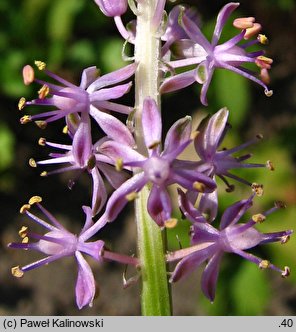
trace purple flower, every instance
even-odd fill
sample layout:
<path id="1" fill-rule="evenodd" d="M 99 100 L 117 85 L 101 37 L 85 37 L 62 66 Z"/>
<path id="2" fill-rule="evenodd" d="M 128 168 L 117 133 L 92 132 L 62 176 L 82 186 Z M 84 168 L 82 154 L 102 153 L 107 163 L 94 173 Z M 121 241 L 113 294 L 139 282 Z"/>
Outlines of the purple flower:
<path id="1" fill-rule="evenodd" d="M 279 272 L 285 277 L 289 275 L 290 270 L 287 266 L 282 270 L 267 261 L 245 251 L 262 244 L 273 242 L 277 242 L 286 243 L 292 233 L 292 230 L 270 233 L 261 233 L 253 226 L 264 221 L 268 215 L 283 206 L 280 202 L 276 203 L 274 207 L 262 214 L 253 215 L 252 218 L 245 223 L 238 223 L 241 218 L 252 205 L 253 194 L 249 199 L 239 201 L 226 209 L 221 218 L 219 230 L 215 228 L 207 222 L 203 215 L 196 209 L 183 192 L 179 189 L 179 201 L 180 207 L 186 218 L 192 222 L 191 233 L 191 247 L 183 249 L 173 253 L 168 254 L 167 259 L 170 261 L 181 259 L 177 265 L 169 281 L 174 282 L 188 275 L 200 266 L 203 262 L 208 261 L 203 273 L 201 282 L 202 290 L 206 297 L 213 301 L 215 297 L 216 285 L 218 277 L 220 262 L 224 253 L 234 253 L 256 264 L 262 269 L 269 268 Z"/>
<path id="2" fill-rule="evenodd" d="M 135 175 L 124 183 L 111 195 L 106 206 L 106 218 L 110 221 L 114 220 L 125 205 L 130 200 L 136 198 L 136 193 L 140 191 L 146 183 L 151 183 L 151 189 L 148 201 L 148 212 L 158 225 L 163 226 L 171 220 L 172 206 L 170 197 L 167 191 L 167 187 L 172 184 L 177 183 L 185 188 L 201 192 L 212 192 L 216 187 L 214 181 L 207 176 L 194 170 L 187 170 L 185 162 L 176 160 L 177 156 L 192 142 L 191 133 L 191 118 L 187 116 L 177 121 L 170 129 L 165 139 L 163 152 L 160 150 L 162 126 L 160 114 L 155 101 L 150 98 L 146 98 L 144 102 L 142 113 L 143 142 L 148 152 L 148 156 L 143 155 L 130 146 L 125 145 L 117 141 L 107 141 L 101 145 L 100 151 L 112 159 L 119 166 L 131 169 L 136 170 Z"/>
<path id="3" fill-rule="evenodd" d="M 127 8 L 127 0 L 94 0 L 97 5 L 98 5 L 100 9 L 104 14 L 105 15 L 111 17 L 120 16 L 126 12 Z"/>
<path id="4" fill-rule="evenodd" d="M 50 142 L 43 138 L 38 141 L 42 145 L 47 145 L 51 147 L 65 151 L 65 153 L 51 153 L 49 159 L 36 162 L 31 159 L 31 165 L 35 167 L 38 165 L 50 165 L 63 164 L 68 165 L 50 172 L 42 172 L 41 175 L 46 176 L 51 174 L 74 170 L 85 171 L 91 174 L 93 183 L 92 198 L 92 211 L 94 216 L 98 213 L 106 202 L 107 198 L 107 194 L 100 170 L 114 188 L 118 188 L 128 177 L 126 173 L 122 172 L 117 172 L 112 165 L 112 160 L 98 152 L 100 144 L 108 138 L 103 138 L 93 145 L 91 135 L 90 119 L 88 113 L 82 113 L 81 118 L 77 116 L 78 124 L 77 130 L 71 126 L 70 134 L 73 138 L 72 145 L 59 144 Z M 133 140 L 132 136 L 128 130 L 120 121 L 108 114 L 101 112 L 101 119 L 105 118 L 101 123 L 103 128 L 110 138 L 115 138 L 126 145 L 133 144 Z M 73 182 L 70 182 L 70 189 L 73 184 Z"/>
<path id="5" fill-rule="evenodd" d="M 92 216 L 92 212 L 89 207 L 83 206 L 83 210 L 86 216 L 86 220 L 83 228 L 79 235 L 74 235 L 67 230 L 57 221 L 55 217 L 40 204 L 41 200 L 40 196 L 34 196 L 30 199 L 29 204 L 25 204 L 21 209 L 21 213 L 24 213 L 34 221 L 46 229 L 47 233 L 43 235 L 37 234 L 29 231 L 27 227 L 22 227 L 19 234 L 22 239 L 22 243 L 10 243 L 7 247 L 26 250 L 30 249 L 38 251 L 46 255 L 46 257 L 20 268 L 19 266 L 12 268 L 12 274 L 17 277 L 22 277 L 25 272 L 50 263 L 64 257 L 71 256 L 75 257 L 78 267 L 78 272 L 75 291 L 76 297 L 76 302 L 79 309 L 87 305 L 91 306 L 95 295 L 95 280 L 93 274 L 89 265 L 81 253 L 91 256 L 98 262 L 102 262 L 102 257 L 104 242 L 100 240 L 92 242 L 86 242 L 89 238 L 84 236 L 85 232 L 93 225 Z M 29 210 L 34 203 L 51 223 L 47 222 L 33 214 Z M 105 223 L 101 223 L 97 230 L 103 227 Z M 36 242 L 29 243 L 29 239 L 34 239 Z"/>
<path id="6" fill-rule="evenodd" d="M 231 191 L 234 187 L 228 183 L 225 177 L 228 177 L 251 186 L 252 184 L 246 180 L 241 178 L 236 175 L 231 173 L 230 170 L 240 168 L 248 168 L 267 167 L 273 171 L 272 163 L 269 160 L 266 164 L 248 163 L 243 162 L 251 157 L 251 154 L 246 154 L 238 157 L 234 157 L 233 154 L 242 150 L 262 138 L 262 135 L 257 135 L 255 139 L 249 141 L 239 146 L 229 149 L 218 150 L 227 131 L 227 122 L 229 111 L 225 108 L 223 108 L 209 118 L 207 122 L 202 124 L 199 129 L 199 133 L 194 142 L 196 151 L 201 160 L 197 162 L 197 171 L 202 172 L 211 177 L 218 176 L 225 182 L 228 187 L 227 191 Z"/>
<path id="7" fill-rule="evenodd" d="M 239 3 L 229 3 L 221 9 L 218 15 L 216 24 L 211 42 L 208 41 L 199 28 L 187 15 L 183 15 L 182 20 L 182 27 L 190 39 L 183 39 L 176 42 L 177 56 L 181 59 L 168 62 L 168 66 L 175 68 L 193 65 L 197 65 L 196 68 L 165 79 L 161 87 L 163 93 L 177 90 L 190 85 L 195 82 L 202 84 L 201 97 L 202 104 L 207 105 L 207 100 L 206 96 L 215 68 L 223 68 L 232 71 L 245 77 L 255 82 L 264 87 L 266 96 L 272 95 L 272 91 L 269 90 L 265 83 L 268 82 L 268 70 L 271 67 L 272 59 L 263 56 L 264 51 L 247 52 L 247 48 L 252 45 L 259 43 L 266 44 L 267 38 L 263 35 L 257 35 L 261 28 L 260 24 L 254 22 L 254 18 L 244 18 L 235 20 L 234 25 L 242 30 L 239 34 L 222 44 L 218 44 L 224 25 L 231 14 L 239 5 Z M 261 79 L 257 78 L 253 73 L 241 66 L 247 63 L 256 63 L 261 69 Z M 244 44 L 237 45 L 244 39 L 249 39 L 255 35 L 259 37 L 254 40 L 249 40 Z"/>
<path id="8" fill-rule="evenodd" d="M 69 119 L 69 115 L 75 116 L 79 113 L 89 113 L 101 126 L 101 113 L 107 110 L 127 114 L 131 112 L 133 108 L 123 105 L 114 103 L 109 100 L 120 98 L 130 90 L 131 82 L 119 85 L 115 85 L 133 76 L 136 68 L 136 64 L 131 64 L 125 67 L 105 75 L 99 77 L 99 72 L 96 67 L 89 67 L 83 71 L 80 85 L 76 86 L 46 69 L 46 64 L 40 61 L 34 62 L 40 70 L 60 84 L 50 83 L 36 78 L 32 66 L 26 65 L 23 70 L 24 83 L 27 85 L 34 81 L 42 86 L 38 93 L 40 98 L 30 101 L 26 101 L 25 98 L 21 98 L 18 105 L 20 110 L 28 105 L 47 106 L 55 106 L 55 110 L 33 115 L 25 115 L 20 120 L 22 124 L 32 121 L 36 121 L 39 126 L 45 127 L 47 123 L 63 118 Z"/>

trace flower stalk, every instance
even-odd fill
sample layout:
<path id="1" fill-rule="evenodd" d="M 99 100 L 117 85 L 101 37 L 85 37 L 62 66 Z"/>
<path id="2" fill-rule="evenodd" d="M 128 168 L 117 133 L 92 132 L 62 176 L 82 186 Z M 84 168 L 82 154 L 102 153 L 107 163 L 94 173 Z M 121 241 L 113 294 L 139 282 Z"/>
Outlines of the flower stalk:
<path id="1" fill-rule="evenodd" d="M 143 188 L 135 202 L 136 217 L 138 237 L 138 251 L 142 276 L 142 292 L 141 297 L 142 315 L 153 316 L 161 315 L 162 316 L 171 314 L 169 289 L 166 269 L 162 231 L 148 214 L 147 209 L 147 201 L 149 194 L 149 189 L 147 186 Z M 157 5 L 157 0 L 138 1 L 137 30 L 135 44 L 135 61 L 138 65 L 135 75 L 135 137 L 139 153 L 147 154 L 146 148 L 143 137 L 143 131 L 141 119 L 143 103 L 146 97 L 154 99 L 159 107 L 159 68 L 160 46 L 160 39 L 157 35 L 158 26 L 153 19 Z"/>

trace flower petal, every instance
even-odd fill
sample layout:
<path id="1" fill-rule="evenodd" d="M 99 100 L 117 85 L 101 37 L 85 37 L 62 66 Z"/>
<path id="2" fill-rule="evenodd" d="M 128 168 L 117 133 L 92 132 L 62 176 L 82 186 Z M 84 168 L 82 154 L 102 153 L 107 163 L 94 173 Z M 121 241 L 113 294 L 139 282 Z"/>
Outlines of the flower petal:
<path id="1" fill-rule="evenodd" d="M 75 256 L 77 260 L 78 266 L 78 273 L 76 285 L 75 290 L 76 298 L 76 302 L 79 309 L 81 309 L 87 305 L 91 306 L 95 295 L 95 282 L 93 274 L 90 267 L 79 251 L 76 251 Z"/>
<path id="2" fill-rule="evenodd" d="M 101 89 L 90 94 L 90 102 L 95 105 L 96 101 L 104 101 L 112 99 L 116 99 L 121 97 L 129 91 L 131 87 L 132 83 L 130 83 L 132 82 L 124 84 L 115 86 L 114 87 Z"/>
<path id="3" fill-rule="evenodd" d="M 119 159 L 122 159 L 124 163 L 128 163 L 138 161 L 142 161 L 146 159 L 146 158 L 139 153 L 137 151 L 126 145 L 118 142 L 112 141 L 105 141 L 100 147 L 100 152 L 106 155 L 115 161 Z"/>
<path id="4" fill-rule="evenodd" d="M 184 88 L 194 83 L 195 81 L 195 69 L 193 69 L 173 76 L 166 79 L 165 79 L 160 88 L 160 92 L 162 93 L 166 93 L 176 91 Z"/>
<path id="5" fill-rule="evenodd" d="M 154 99 L 147 97 L 144 101 L 143 105 L 142 116 L 142 120 L 143 134 L 145 142 L 146 145 L 148 149 L 152 147 L 156 144 L 157 144 L 158 146 L 161 141 L 162 126 L 162 122 L 160 112 Z"/>
<path id="6" fill-rule="evenodd" d="M 97 167 L 94 167 L 91 171 L 92 181 L 93 179 L 92 198 L 92 210 L 93 216 L 100 212 L 100 211 L 106 202 L 107 198 L 107 194 L 103 179 L 102 178 L 99 172 Z"/>
<path id="7" fill-rule="evenodd" d="M 83 70 L 81 78 L 80 88 L 86 90 L 89 85 L 98 78 L 99 74 L 99 71 L 96 66 L 91 66 L 93 67 L 89 67 Z"/>

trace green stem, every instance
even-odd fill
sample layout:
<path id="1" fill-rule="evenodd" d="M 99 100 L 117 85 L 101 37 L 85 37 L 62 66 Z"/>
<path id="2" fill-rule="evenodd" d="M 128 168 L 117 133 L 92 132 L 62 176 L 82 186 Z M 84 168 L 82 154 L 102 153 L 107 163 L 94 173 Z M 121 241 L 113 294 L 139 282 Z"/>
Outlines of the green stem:
<path id="1" fill-rule="evenodd" d="M 147 212 L 147 204 L 149 193 L 149 189 L 147 185 L 141 192 L 135 204 L 138 239 L 138 253 L 141 266 L 142 280 L 142 292 L 141 297 L 142 315 L 157 316 L 171 315 L 170 293 L 168 284 L 163 242 L 162 233 L 160 229 Z M 160 40 L 157 36 L 157 27 L 152 27 L 152 22 L 157 2 L 157 0 L 147 0 L 138 2 L 137 31 L 135 47 L 135 61 L 139 64 L 135 76 L 135 133 L 138 151 L 147 155 L 147 151 L 143 139 L 141 119 L 142 107 L 145 98 L 149 96 L 157 101 L 159 107 L 159 70 Z"/>

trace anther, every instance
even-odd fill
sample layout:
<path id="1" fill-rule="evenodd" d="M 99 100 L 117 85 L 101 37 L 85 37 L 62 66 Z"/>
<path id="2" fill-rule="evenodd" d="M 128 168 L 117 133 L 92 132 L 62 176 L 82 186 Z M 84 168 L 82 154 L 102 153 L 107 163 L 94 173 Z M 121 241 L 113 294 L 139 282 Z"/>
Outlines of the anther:
<path id="1" fill-rule="evenodd" d="M 271 97 L 273 94 L 273 90 L 264 89 L 266 90 L 264 92 L 267 97 Z"/>
<path id="2" fill-rule="evenodd" d="M 115 167 L 116 171 L 122 171 L 123 167 L 123 162 L 122 158 L 118 158 L 115 163 Z"/>
<path id="3" fill-rule="evenodd" d="M 27 226 L 22 226 L 18 233 L 21 238 L 25 238 L 27 236 L 27 232 L 28 228 Z"/>
<path id="4" fill-rule="evenodd" d="M 267 68 L 261 68 L 260 73 L 260 77 L 263 83 L 268 84 L 266 85 L 270 84 L 270 78 L 269 73 Z"/>
<path id="5" fill-rule="evenodd" d="M 45 129 L 47 126 L 47 122 L 43 120 L 42 120 L 35 121 L 35 124 L 41 129 Z"/>
<path id="6" fill-rule="evenodd" d="M 246 31 L 244 35 L 244 39 L 246 40 L 254 36 L 255 35 L 256 35 L 261 31 L 262 27 L 259 23 L 254 23 L 252 27 L 246 29 Z"/>
<path id="7" fill-rule="evenodd" d="M 62 130 L 63 135 L 64 134 L 68 134 L 68 127 L 66 124 Z"/>
<path id="8" fill-rule="evenodd" d="M 262 269 L 266 269 L 270 267 L 270 262 L 267 260 L 262 260 L 259 264 L 259 268 Z"/>
<path id="9" fill-rule="evenodd" d="M 16 267 L 11 268 L 11 272 L 14 277 L 21 278 L 24 274 L 24 273 L 20 268 L 19 266 L 14 266 Z"/>
<path id="10" fill-rule="evenodd" d="M 175 227 L 176 227 L 177 223 L 178 223 L 178 219 L 174 218 L 169 218 L 171 219 L 167 219 L 165 222 L 165 227 L 169 229 L 171 229 Z"/>
<path id="11" fill-rule="evenodd" d="M 274 204 L 275 207 L 280 209 L 281 207 L 281 209 L 286 208 L 286 204 L 282 201 L 275 201 Z"/>
<path id="12" fill-rule="evenodd" d="M 272 62 L 273 64 L 273 59 L 267 57 L 262 55 L 261 55 L 256 58 L 255 63 L 258 67 L 268 69 L 272 68 L 271 67 Z"/>
<path id="13" fill-rule="evenodd" d="M 260 43 L 264 45 L 268 44 L 269 41 L 267 37 L 265 37 L 267 36 L 263 34 L 259 34 L 257 38 L 257 39 Z"/>
<path id="14" fill-rule="evenodd" d="M 287 265 L 286 267 L 285 265 L 284 270 L 281 275 L 284 279 L 285 278 L 289 276 L 290 274 L 290 269 Z"/>
<path id="15" fill-rule="evenodd" d="M 192 186 L 194 187 L 192 188 L 202 193 L 206 192 L 205 191 L 205 186 L 204 184 L 197 181 L 195 181 Z"/>
<path id="16" fill-rule="evenodd" d="M 263 135 L 262 134 L 258 134 L 257 133 L 256 138 L 261 140 L 262 138 L 263 140 Z"/>
<path id="17" fill-rule="evenodd" d="M 39 89 L 38 94 L 39 99 L 44 99 L 49 93 L 49 87 L 46 85 L 44 85 Z"/>
<path id="18" fill-rule="evenodd" d="M 198 131 L 193 131 L 190 136 L 191 141 L 192 140 L 195 140 L 197 136 L 198 136 L 200 132 Z"/>
<path id="19" fill-rule="evenodd" d="M 44 171 L 40 173 L 41 178 L 42 177 L 46 177 L 47 176 L 47 172 L 45 171 Z"/>
<path id="20" fill-rule="evenodd" d="M 38 141 L 38 144 L 41 146 L 45 146 L 46 144 L 46 139 L 42 137 L 40 137 Z"/>
<path id="21" fill-rule="evenodd" d="M 253 17 L 245 17 L 243 18 L 238 18 L 233 21 L 233 26 L 236 28 L 241 29 L 245 29 L 250 28 L 254 26 L 255 18 Z"/>
<path id="22" fill-rule="evenodd" d="M 264 222 L 266 218 L 263 214 L 259 213 L 260 214 L 256 214 L 252 216 L 252 220 L 256 223 L 262 223 Z"/>
<path id="23" fill-rule="evenodd" d="M 27 204 L 24 204 L 20 209 L 20 213 L 22 214 L 27 213 L 25 212 L 31 208 L 31 205 Z"/>
<path id="24" fill-rule="evenodd" d="M 158 147 L 161 143 L 160 141 L 157 141 L 153 142 L 150 146 L 149 144 L 148 149 L 151 149 L 152 150 Z"/>
<path id="25" fill-rule="evenodd" d="M 256 195 L 260 197 L 261 196 L 262 196 L 264 192 L 263 187 L 263 185 L 262 184 L 254 183 L 251 186 L 252 190 Z"/>
<path id="26" fill-rule="evenodd" d="M 266 166 L 269 170 L 274 171 L 275 169 L 273 164 L 269 159 L 266 163 Z"/>
<path id="27" fill-rule="evenodd" d="M 30 115 L 25 115 L 21 118 L 20 119 L 20 123 L 22 124 L 26 124 L 32 121 L 32 119 Z"/>
<path id="28" fill-rule="evenodd" d="M 26 99 L 23 97 L 21 97 L 18 103 L 18 108 L 21 112 L 22 109 L 24 109 L 26 103 Z"/>
<path id="29" fill-rule="evenodd" d="M 27 236 L 23 238 L 21 242 L 21 243 L 25 244 L 29 243 L 29 239 Z M 26 248 L 25 250 L 27 250 Z"/>
<path id="30" fill-rule="evenodd" d="M 125 196 L 126 199 L 131 202 L 132 201 L 139 197 L 137 192 L 132 192 L 126 195 Z"/>
<path id="31" fill-rule="evenodd" d="M 34 80 L 35 75 L 34 74 L 34 69 L 29 65 L 27 65 L 23 67 L 23 72 L 22 70 L 24 84 L 27 85 L 31 84 Z"/>
<path id="32" fill-rule="evenodd" d="M 30 168 L 31 167 L 36 168 L 37 166 L 37 164 L 34 158 L 30 158 L 29 161 Z"/>
<path id="33" fill-rule="evenodd" d="M 290 236 L 288 235 L 284 235 L 286 236 L 282 236 L 280 243 L 282 244 L 286 244 L 290 239 Z"/>
<path id="34" fill-rule="evenodd" d="M 39 196 L 32 196 L 29 201 L 28 203 L 31 205 L 33 205 L 37 203 L 40 203 L 42 200 L 43 199 Z"/>
<path id="35" fill-rule="evenodd" d="M 235 185 L 231 184 L 232 185 L 228 184 L 225 190 L 225 191 L 229 193 L 234 191 L 235 189 Z"/>
<path id="36" fill-rule="evenodd" d="M 34 62 L 36 66 L 39 70 L 44 70 L 46 67 L 46 63 L 38 60 L 37 60 Z"/>

